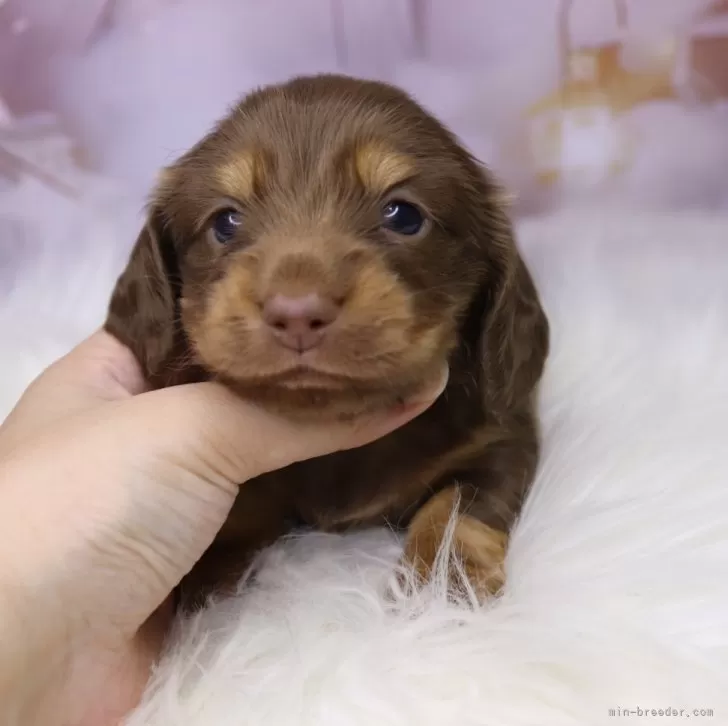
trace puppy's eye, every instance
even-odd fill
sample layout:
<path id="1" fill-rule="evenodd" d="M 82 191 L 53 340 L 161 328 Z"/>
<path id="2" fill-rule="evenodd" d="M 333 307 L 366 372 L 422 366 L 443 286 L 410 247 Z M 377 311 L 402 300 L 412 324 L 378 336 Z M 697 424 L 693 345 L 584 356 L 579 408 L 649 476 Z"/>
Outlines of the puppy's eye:
<path id="1" fill-rule="evenodd" d="M 398 234 L 408 236 L 416 235 L 423 228 L 425 221 L 424 214 L 414 205 L 408 202 L 400 200 L 393 200 L 386 205 L 382 211 L 382 223 L 384 227 Z"/>
<path id="2" fill-rule="evenodd" d="M 242 215 L 237 211 L 233 209 L 225 209 L 215 215 L 212 221 L 212 230 L 216 240 L 221 244 L 226 244 L 235 236 L 242 223 Z"/>

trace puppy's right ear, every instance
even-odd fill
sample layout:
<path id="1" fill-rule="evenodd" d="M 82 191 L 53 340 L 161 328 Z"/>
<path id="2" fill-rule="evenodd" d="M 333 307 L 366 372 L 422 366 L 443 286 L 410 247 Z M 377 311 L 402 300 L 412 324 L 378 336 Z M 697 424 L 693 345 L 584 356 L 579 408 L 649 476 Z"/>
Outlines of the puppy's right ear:
<path id="1" fill-rule="evenodd" d="M 140 362 L 146 378 L 156 388 L 167 367 L 171 367 L 179 333 L 177 308 L 178 292 L 178 270 L 176 250 L 160 210 L 152 206 L 147 221 L 136 242 L 127 265 L 117 282 L 111 298 L 105 329 L 130 348 Z"/>

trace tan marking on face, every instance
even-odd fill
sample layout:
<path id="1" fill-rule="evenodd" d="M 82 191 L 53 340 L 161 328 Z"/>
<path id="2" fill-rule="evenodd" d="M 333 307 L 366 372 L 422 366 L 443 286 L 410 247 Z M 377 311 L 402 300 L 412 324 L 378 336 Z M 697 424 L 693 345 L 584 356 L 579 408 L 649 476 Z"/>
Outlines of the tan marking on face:
<path id="1" fill-rule="evenodd" d="M 193 345 L 204 364 L 219 373 L 234 375 L 239 353 L 237 337 L 231 324 L 233 320 L 240 320 L 243 315 L 249 318 L 255 315 L 256 309 L 251 294 L 255 283 L 253 266 L 239 263 L 231 265 L 226 273 L 213 287 L 203 308 L 193 310 L 191 306 L 182 307 L 183 322 L 188 331 Z"/>
<path id="2" fill-rule="evenodd" d="M 227 163 L 219 167 L 216 174 L 218 183 L 223 193 L 231 197 L 246 199 L 253 195 L 257 184 L 262 183 L 265 171 L 262 157 L 249 151 L 245 151 Z"/>
<path id="3" fill-rule="evenodd" d="M 453 535 L 453 552 L 460 560 L 466 575 L 472 587 L 481 598 L 496 594 L 504 584 L 504 566 L 508 537 L 506 533 L 495 529 L 466 514 L 455 513 L 456 520 Z M 405 549 L 404 559 L 413 565 L 418 575 L 424 580 L 430 577 L 443 541 L 450 519 L 454 512 L 458 488 L 454 485 L 445 489 L 433 497 L 417 512 L 409 527 Z M 453 586 L 458 587 L 459 575 L 455 568 L 450 567 L 448 576 Z"/>
<path id="4" fill-rule="evenodd" d="M 399 338 L 409 326 L 413 320 L 412 302 L 411 295 L 387 269 L 376 259 L 360 270 L 349 304 L 352 315 L 359 317 L 365 316 L 369 320 L 381 322 L 381 331 L 384 336 L 396 335 L 398 340 L 391 340 L 392 343 L 399 342 Z"/>
<path id="5" fill-rule="evenodd" d="M 367 189 L 376 193 L 383 193 L 393 186 L 403 182 L 415 172 L 415 166 L 413 160 L 403 154 L 392 151 L 379 144 L 367 144 L 358 148 L 355 153 L 355 164 L 358 177 Z"/>
<path id="6" fill-rule="evenodd" d="M 398 360 L 398 368 L 416 371 L 422 376 L 433 362 L 438 365 L 446 353 L 445 344 L 450 326 L 450 320 L 434 320 L 425 328 L 418 330 L 415 337 L 414 328 L 418 321 L 414 310 L 412 293 L 389 271 L 381 260 L 376 258 L 360 270 L 356 285 L 347 304 L 348 315 L 353 324 L 359 323 L 375 331 L 375 336 L 372 340 L 372 352 L 394 354 Z"/>

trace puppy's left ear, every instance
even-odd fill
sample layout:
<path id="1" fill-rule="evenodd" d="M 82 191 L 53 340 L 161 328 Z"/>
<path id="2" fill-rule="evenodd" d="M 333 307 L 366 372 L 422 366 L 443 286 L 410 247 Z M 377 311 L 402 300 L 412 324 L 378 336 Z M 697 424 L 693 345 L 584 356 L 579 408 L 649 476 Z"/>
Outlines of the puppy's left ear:
<path id="1" fill-rule="evenodd" d="M 484 369 L 484 386 L 489 406 L 496 411 L 505 411 L 527 401 L 541 378 L 549 348 L 549 325 L 532 277 L 517 249 L 510 220 L 504 206 L 497 201 L 495 210 L 490 211 L 488 223 L 494 254 L 491 272 L 485 293 L 486 303 L 481 324 L 480 353 Z"/>
<path id="2" fill-rule="evenodd" d="M 177 297 L 175 280 L 176 256 L 174 244 L 166 230 L 162 210 L 155 205 L 151 205 L 146 222 L 137 239 L 126 267 L 117 281 L 110 300 L 105 329 L 132 350 L 141 365 L 146 379 L 156 387 L 166 374 L 165 369 L 170 367 L 178 331 L 176 307 Z"/>

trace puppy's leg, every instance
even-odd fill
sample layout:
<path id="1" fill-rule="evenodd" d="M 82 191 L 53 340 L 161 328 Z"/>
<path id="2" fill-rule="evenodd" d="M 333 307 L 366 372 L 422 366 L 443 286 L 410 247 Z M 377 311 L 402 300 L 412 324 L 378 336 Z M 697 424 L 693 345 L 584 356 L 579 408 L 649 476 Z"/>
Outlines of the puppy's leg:
<path id="1" fill-rule="evenodd" d="M 462 590 L 461 571 L 481 600 L 496 594 L 503 588 L 505 580 L 504 566 L 510 529 L 520 511 L 524 496 L 533 477 L 537 459 L 538 446 L 535 439 L 525 443 L 521 441 L 501 442 L 485 453 L 479 466 L 463 475 L 460 482 L 447 485 L 429 500 L 415 515 L 409 525 L 403 559 L 412 565 L 423 580 L 427 580 L 431 574 L 452 517 L 454 517 L 452 536 L 452 553 L 461 562 L 462 570 L 449 563 L 448 576 L 451 589 Z"/>
<path id="2" fill-rule="evenodd" d="M 454 511 L 461 493 L 459 485 L 451 485 L 434 496 L 417 513 L 409 526 L 404 553 L 404 560 L 413 565 L 419 577 L 424 581 L 429 579 L 437 557 L 444 540 L 451 517 L 455 517 L 452 534 L 452 551 L 454 556 L 459 559 L 464 573 L 479 597 L 496 594 L 504 584 L 504 564 L 507 541 L 506 532 L 482 523 L 476 518 L 461 511 Z M 463 589 L 458 569 L 450 565 L 447 571 L 451 588 Z"/>

